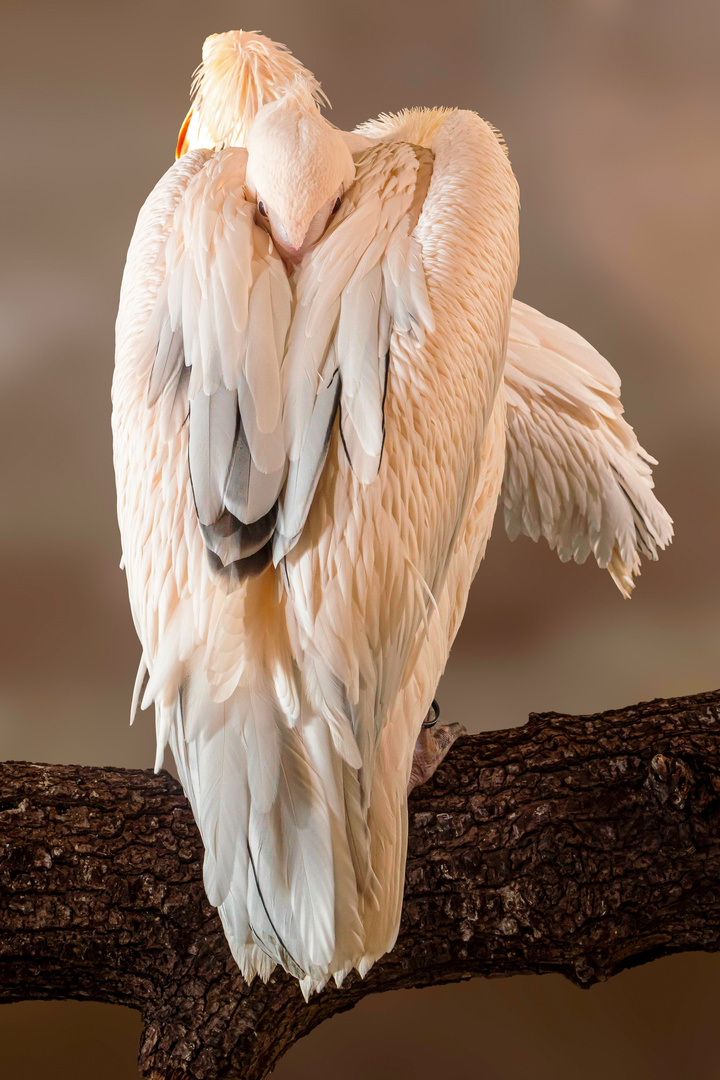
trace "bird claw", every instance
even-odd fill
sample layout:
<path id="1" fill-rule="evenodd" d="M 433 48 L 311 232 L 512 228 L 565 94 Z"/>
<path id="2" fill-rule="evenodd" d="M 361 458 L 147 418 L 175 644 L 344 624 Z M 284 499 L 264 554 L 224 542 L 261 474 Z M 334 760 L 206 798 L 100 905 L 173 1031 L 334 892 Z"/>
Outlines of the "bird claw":
<path id="1" fill-rule="evenodd" d="M 429 780 L 445 757 L 453 743 L 462 735 L 468 734 L 466 728 L 457 722 L 438 726 L 439 709 L 434 701 L 419 734 L 413 754 L 413 761 L 408 784 L 408 796 L 413 789 Z"/>

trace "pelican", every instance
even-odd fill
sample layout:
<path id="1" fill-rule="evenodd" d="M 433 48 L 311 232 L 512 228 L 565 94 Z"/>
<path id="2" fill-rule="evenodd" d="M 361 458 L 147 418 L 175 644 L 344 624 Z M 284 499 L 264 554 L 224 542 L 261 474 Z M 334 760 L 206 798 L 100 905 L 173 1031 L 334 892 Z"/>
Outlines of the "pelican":
<path id="1" fill-rule="evenodd" d="M 406 851 L 408 786 L 428 778 L 460 728 L 432 729 L 433 699 L 500 504 L 509 534 L 544 538 L 562 559 L 594 557 L 628 597 L 643 556 L 651 558 L 672 539 L 671 520 L 653 493 L 650 459 L 623 418 L 614 368 L 577 334 L 513 298 L 518 262 L 518 190 L 504 144 L 494 129 L 471 111 L 422 108 L 379 117 L 346 134 L 324 119 L 319 83 L 286 49 L 259 34 L 237 31 L 208 38 L 174 163 L 142 207 L 129 249 L 119 306 L 113 397 L 114 455 L 122 547 L 132 613 L 143 651 L 131 710 L 155 704 L 158 769 L 168 743 L 205 844 L 204 884 L 244 978 L 268 977 L 278 963 L 298 979 L 305 996 L 357 969 L 361 976 L 394 944 L 400 920 Z"/>

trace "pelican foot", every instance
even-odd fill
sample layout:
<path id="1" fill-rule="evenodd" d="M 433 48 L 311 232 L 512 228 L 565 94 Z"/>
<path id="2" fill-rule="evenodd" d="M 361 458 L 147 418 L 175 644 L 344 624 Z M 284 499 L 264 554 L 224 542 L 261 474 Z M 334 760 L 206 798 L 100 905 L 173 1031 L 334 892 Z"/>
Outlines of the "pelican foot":
<path id="1" fill-rule="evenodd" d="M 445 757 L 450 748 L 459 736 L 467 734 L 466 728 L 458 722 L 444 725 L 438 724 L 439 708 L 434 700 L 423 724 L 414 749 L 413 760 L 408 786 L 408 796 L 413 789 L 429 780 Z"/>

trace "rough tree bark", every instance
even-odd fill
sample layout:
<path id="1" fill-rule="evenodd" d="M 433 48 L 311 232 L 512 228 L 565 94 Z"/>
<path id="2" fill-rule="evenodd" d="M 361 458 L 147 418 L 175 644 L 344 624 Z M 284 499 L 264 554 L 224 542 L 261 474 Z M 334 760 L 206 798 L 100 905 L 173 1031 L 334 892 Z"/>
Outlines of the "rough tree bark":
<path id="1" fill-rule="evenodd" d="M 159 1080 L 261 1080 L 296 1040 L 333 1013 L 350 1008 L 367 992 L 442 983 L 480 975 L 559 972 L 584 988 L 627 967 L 682 950 L 717 950 L 720 942 L 720 691 L 585 717 L 533 714 L 525 727 L 460 739 L 432 781 L 414 793 L 410 801 L 410 836 L 403 921 L 397 947 L 362 980 L 354 975 L 341 990 L 329 988 L 305 1005 L 294 981 L 279 973 L 267 984 L 244 985 L 229 955 L 216 914 L 204 898 L 201 880 L 202 844 L 180 787 L 169 775 L 129 770 L 8 763 L 0 766 L 0 1002 L 39 998 L 74 998 L 119 1003 L 140 1009 L 145 1023 L 139 1057 L 141 1073 Z"/>

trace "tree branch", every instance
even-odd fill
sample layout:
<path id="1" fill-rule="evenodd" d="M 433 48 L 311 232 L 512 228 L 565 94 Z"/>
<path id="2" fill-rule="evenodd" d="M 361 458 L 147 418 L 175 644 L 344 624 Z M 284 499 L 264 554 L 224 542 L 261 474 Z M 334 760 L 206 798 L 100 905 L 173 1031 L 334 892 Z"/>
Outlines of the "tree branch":
<path id="1" fill-rule="evenodd" d="M 636 964 L 681 950 L 717 950 L 720 943 L 720 691 L 581 718 L 533 714 L 525 727 L 460 739 L 434 778 L 410 798 L 410 836 L 402 926 L 396 948 L 361 981 L 355 974 L 340 991 L 330 987 L 305 1004 L 293 979 L 278 973 L 268 983 L 245 986 L 228 952 L 217 915 L 205 899 L 202 886 L 202 844 L 181 788 L 167 773 L 15 763 L 0 765 L 0 1001 L 77 997 L 139 1008 L 146 1022 L 139 1052 L 141 1073 L 159 1080 L 261 1080 L 295 1041 L 333 1013 L 349 1008 L 368 992 L 443 983 L 479 975 L 560 972 L 583 988 Z"/>

